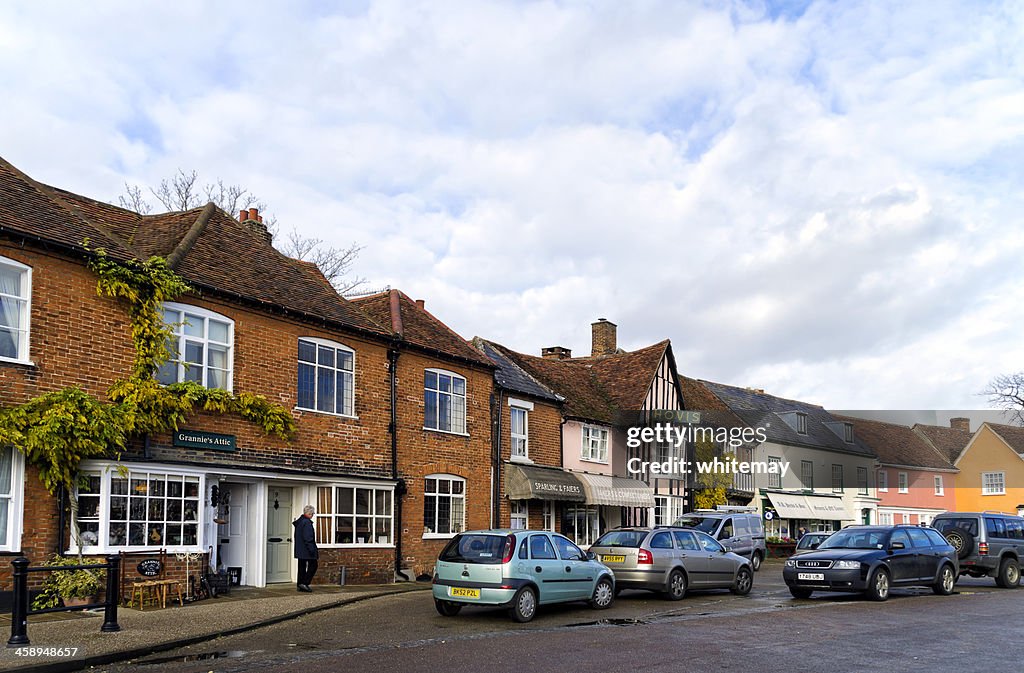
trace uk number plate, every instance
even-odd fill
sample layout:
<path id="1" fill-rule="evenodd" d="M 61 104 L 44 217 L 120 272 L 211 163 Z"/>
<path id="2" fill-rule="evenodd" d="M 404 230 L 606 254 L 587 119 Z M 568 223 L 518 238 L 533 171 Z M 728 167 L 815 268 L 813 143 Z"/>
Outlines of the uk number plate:
<path id="1" fill-rule="evenodd" d="M 480 598 L 480 590 L 478 589 L 458 587 L 449 587 L 449 595 L 452 597 L 456 597 L 478 599 Z"/>
<path id="2" fill-rule="evenodd" d="M 625 555 L 602 555 L 602 563 L 625 563 Z"/>
<path id="3" fill-rule="evenodd" d="M 823 573 L 798 573 L 798 579 L 806 581 L 823 581 L 825 578 Z"/>

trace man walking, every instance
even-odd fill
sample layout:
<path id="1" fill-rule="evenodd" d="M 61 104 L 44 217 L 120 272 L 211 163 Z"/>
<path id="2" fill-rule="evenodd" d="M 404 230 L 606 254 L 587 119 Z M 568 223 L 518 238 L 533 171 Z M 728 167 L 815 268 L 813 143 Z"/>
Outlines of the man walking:
<path id="1" fill-rule="evenodd" d="M 315 513 L 314 506 L 306 505 L 301 516 L 292 523 L 295 529 L 294 540 L 294 555 L 298 562 L 297 590 L 301 592 L 312 592 L 310 585 L 317 569 L 318 563 L 318 550 L 315 540 L 315 534 L 312 519 Z"/>

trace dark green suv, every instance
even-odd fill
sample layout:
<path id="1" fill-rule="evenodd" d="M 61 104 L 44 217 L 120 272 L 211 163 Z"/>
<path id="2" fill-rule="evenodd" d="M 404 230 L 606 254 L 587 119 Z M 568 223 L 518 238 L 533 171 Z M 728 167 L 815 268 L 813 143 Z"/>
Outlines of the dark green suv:
<path id="1" fill-rule="evenodd" d="M 959 561 L 960 573 L 973 577 L 994 577 L 997 585 L 1003 588 L 1017 588 L 1021 578 L 1020 561 L 1024 548 L 1024 517 L 1011 514 L 987 511 L 983 512 L 947 512 L 936 516 L 931 525 L 945 536 L 956 550 Z"/>

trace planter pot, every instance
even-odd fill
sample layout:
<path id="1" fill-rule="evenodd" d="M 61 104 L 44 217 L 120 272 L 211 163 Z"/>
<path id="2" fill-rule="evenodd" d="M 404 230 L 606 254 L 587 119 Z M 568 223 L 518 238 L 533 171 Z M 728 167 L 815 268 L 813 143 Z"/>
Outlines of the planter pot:
<path id="1" fill-rule="evenodd" d="M 787 558 L 795 552 L 796 547 L 796 543 L 766 543 L 767 550 L 769 558 Z"/>
<path id="2" fill-rule="evenodd" d="M 61 597 L 65 607 L 75 607 L 93 604 L 97 599 L 95 595 L 90 597 L 81 598 L 69 597 Z"/>

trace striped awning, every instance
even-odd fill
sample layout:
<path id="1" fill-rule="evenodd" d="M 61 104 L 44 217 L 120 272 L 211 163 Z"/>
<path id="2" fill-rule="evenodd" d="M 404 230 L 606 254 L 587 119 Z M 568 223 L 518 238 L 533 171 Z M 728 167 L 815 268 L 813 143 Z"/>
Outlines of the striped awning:
<path id="1" fill-rule="evenodd" d="M 654 489 L 641 481 L 623 477 L 582 473 L 573 473 L 582 483 L 586 496 L 586 503 L 590 504 L 629 507 L 655 507 Z"/>
<path id="2" fill-rule="evenodd" d="M 793 493 L 766 491 L 765 494 L 781 518 L 791 519 L 847 520 L 855 522 L 856 518 L 848 510 L 841 497 L 800 493 Z"/>
<path id="3" fill-rule="evenodd" d="M 527 500 L 531 499 L 584 502 L 585 498 L 583 487 L 574 474 L 561 469 L 526 465 L 507 464 L 505 468 L 505 491 L 510 500 Z"/>

